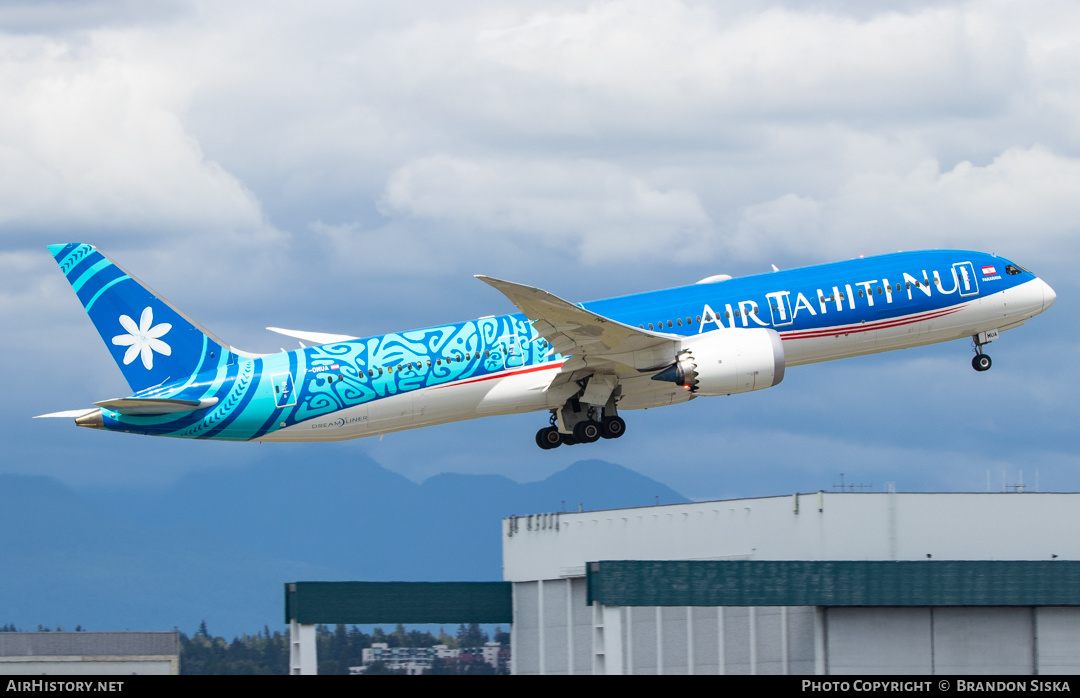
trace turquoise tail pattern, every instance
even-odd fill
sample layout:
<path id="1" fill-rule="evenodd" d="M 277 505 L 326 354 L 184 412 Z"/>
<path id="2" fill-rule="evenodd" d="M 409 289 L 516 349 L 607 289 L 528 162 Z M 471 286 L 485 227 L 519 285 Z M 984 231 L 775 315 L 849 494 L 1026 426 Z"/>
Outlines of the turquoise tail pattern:
<path id="1" fill-rule="evenodd" d="M 48 246 L 50 251 L 68 280 L 131 388 L 137 392 L 156 386 L 189 378 L 219 364 L 234 361 L 239 358 L 223 343 L 90 245 L 72 243 Z"/>
<path id="2" fill-rule="evenodd" d="M 137 397 L 206 401 L 206 407 L 185 412 L 148 415 L 123 414 L 103 407 L 103 426 L 109 430 L 202 439 L 251 440 L 309 419 L 404 393 L 554 360 L 548 344 L 538 341 L 529 321 L 522 315 L 508 315 L 307 348 L 263 357 L 239 354 L 88 244 L 71 243 L 49 247 Z"/>

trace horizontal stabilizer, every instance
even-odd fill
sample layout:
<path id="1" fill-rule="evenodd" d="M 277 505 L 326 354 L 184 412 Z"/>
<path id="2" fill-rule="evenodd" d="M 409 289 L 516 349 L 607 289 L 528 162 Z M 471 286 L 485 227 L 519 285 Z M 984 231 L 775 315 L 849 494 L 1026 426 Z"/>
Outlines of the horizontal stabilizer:
<path id="1" fill-rule="evenodd" d="M 85 409 L 70 410 L 34 416 L 33 418 L 77 418 L 92 412 L 97 411 L 93 408 L 83 408 Z"/>
<path id="2" fill-rule="evenodd" d="M 309 342 L 313 344 L 325 344 L 349 341 L 359 339 L 357 337 L 346 335 L 327 333 L 315 332 L 292 330 L 274 327 L 267 327 L 266 329 L 276 333 L 292 337 Z"/>
<path id="3" fill-rule="evenodd" d="M 97 406 L 127 415 L 137 415 L 146 416 L 188 412 L 213 406 L 217 404 L 218 398 L 214 397 L 195 400 L 156 398 L 144 398 L 128 397 L 94 402 Z"/>

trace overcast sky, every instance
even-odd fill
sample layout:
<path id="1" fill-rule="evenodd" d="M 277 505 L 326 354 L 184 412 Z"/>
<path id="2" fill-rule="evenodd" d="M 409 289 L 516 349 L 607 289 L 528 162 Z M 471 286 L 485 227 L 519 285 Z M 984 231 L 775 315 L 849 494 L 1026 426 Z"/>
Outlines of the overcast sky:
<path id="1" fill-rule="evenodd" d="M 6 363 L 0 471 L 51 475 L 78 487 L 164 487 L 190 469 L 368 454 L 384 466 L 419 481 L 438 472 L 499 473 L 521 481 L 539 479 L 581 458 L 603 458 L 649 475 L 696 499 L 828 489 L 839 479 L 907 490 L 985 490 L 1020 480 L 1044 490 L 1079 490 L 1076 266 L 1080 243 L 1080 6 L 1073 2 L 896 2 L 717 2 L 250 2 L 8 1 L 0 4 L 0 344 Z M 742 275 L 904 249 L 960 247 L 999 253 L 1035 271 L 1058 291 L 1056 306 L 988 347 L 994 369 L 975 374 L 967 341 L 792 369 L 780 386 L 764 392 L 628 414 L 625 438 L 542 453 L 532 441 L 546 414 L 501 417 L 327 446 L 190 443 L 76 429 L 69 421 L 28 419 L 130 392 L 44 245 L 71 241 L 91 242 L 224 339 L 245 350 L 265 352 L 297 346 L 265 325 L 366 336 L 513 310 L 507 300 L 471 276 L 482 273 L 536 285 L 569 299 L 584 300 L 683 284 L 717 273 Z"/>

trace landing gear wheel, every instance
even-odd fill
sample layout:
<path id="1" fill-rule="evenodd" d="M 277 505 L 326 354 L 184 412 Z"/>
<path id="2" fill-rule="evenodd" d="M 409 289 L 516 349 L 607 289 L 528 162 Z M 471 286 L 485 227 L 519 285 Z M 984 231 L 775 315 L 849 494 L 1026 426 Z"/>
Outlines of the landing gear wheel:
<path id="1" fill-rule="evenodd" d="M 558 447 L 562 442 L 557 428 L 553 427 L 548 427 L 539 430 L 536 435 L 536 443 L 541 449 L 548 450 Z"/>
<path id="2" fill-rule="evenodd" d="M 574 436 L 577 441 L 581 443 L 592 443 L 596 441 L 600 438 L 600 425 L 593 421 L 584 421 L 578 423 L 574 428 Z"/>
<path id="3" fill-rule="evenodd" d="M 570 446 L 578 444 L 579 442 L 573 435 L 560 433 L 560 442 L 564 445 Z"/>
<path id="4" fill-rule="evenodd" d="M 992 364 L 991 358 L 985 354 L 977 354 L 972 361 L 972 365 L 975 370 L 981 372 L 989 370 Z"/>
<path id="5" fill-rule="evenodd" d="M 601 436 L 606 439 L 613 439 L 621 437 L 625 432 L 625 421 L 620 417 L 614 416 L 604 418 L 601 425 Z"/>

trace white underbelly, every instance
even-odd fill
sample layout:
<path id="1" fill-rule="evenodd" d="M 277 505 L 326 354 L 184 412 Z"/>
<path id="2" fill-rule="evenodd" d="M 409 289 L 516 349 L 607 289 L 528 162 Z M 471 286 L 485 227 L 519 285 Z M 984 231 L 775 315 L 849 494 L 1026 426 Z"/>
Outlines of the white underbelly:
<path id="1" fill-rule="evenodd" d="M 259 441 L 326 441 L 345 440 L 486 416 L 544 410 L 561 405 L 566 398 L 545 390 L 560 364 L 525 368 L 491 376 L 469 379 L 390 396 L 306 420 L 263 436 Z"/>

